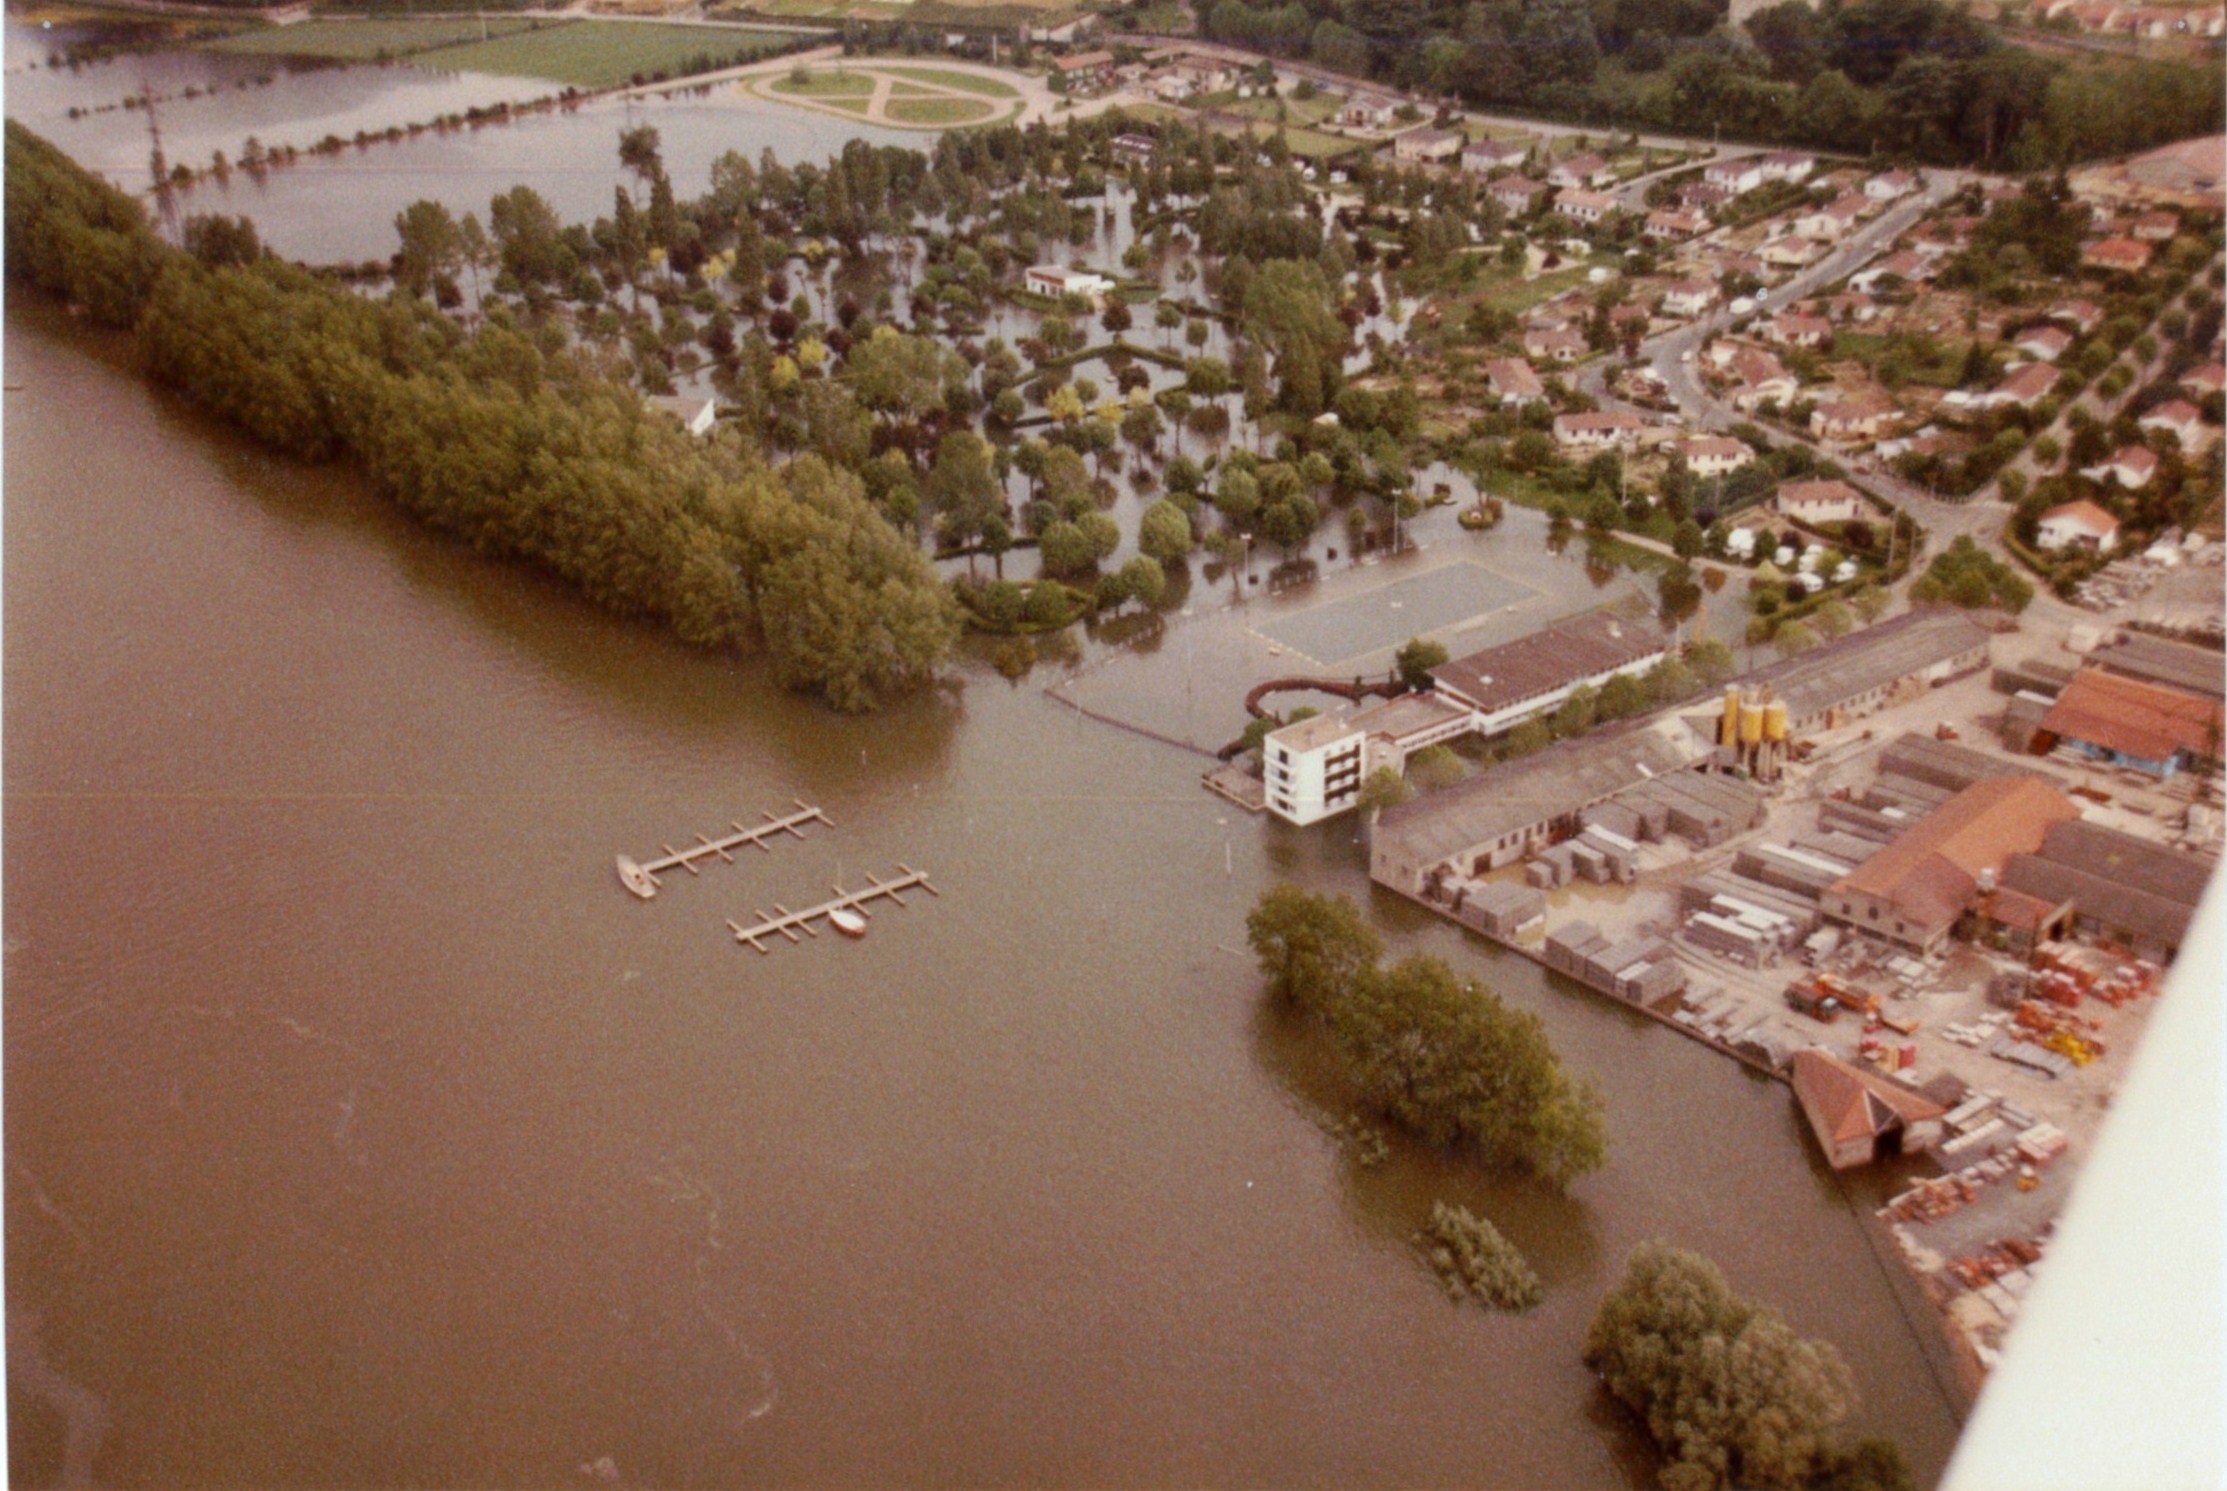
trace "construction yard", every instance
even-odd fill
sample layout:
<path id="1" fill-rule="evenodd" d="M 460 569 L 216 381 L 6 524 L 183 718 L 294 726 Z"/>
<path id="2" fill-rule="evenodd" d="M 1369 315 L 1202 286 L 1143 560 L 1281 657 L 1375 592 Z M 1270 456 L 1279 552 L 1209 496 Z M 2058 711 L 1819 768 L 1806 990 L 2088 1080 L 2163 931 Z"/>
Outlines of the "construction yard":
<path id="1" fill-rule="evenodd" d="M 1753 794 L 1755 821 L 1705 847 L 1676 821 L 1632 834 L 1598 833 L 1605 820 L 1588 814 L 1589 834 L 1476 875 L 1459 918 L 1802 1089 L 1796 1053 L 1823 1050 L 1869 1083 L 1913 1120 L 1852 1162 L 1831 1154 L 1835 1166 L 1925 1149 L 1924 1158 L 1897 1161 L 1910 1184 L 1879 1210 L 1881 1252 L 1899 1254 L 1942 1310 L 1960 1363 L 1974 1384 L 1992 1363 L 2149 1017 L 2163 968 L 2106 939 L 2046 922 L 2021 941 L 2007 887 L 1994 922 L 1915 947 L 1820 918 L 1820 903 L 1861 879 L 1851 867 L 1893 859 L 1882 846 L 1953 799 L 1993 797 L 2089 831 L 2131 835 L 2205 870 L 2218 853 L 2217 824 L 2197 772 L 2163 780 L 2070 757 L 2015 754 L 2003 746 L 2009 676 L 2077 666 L 2055 627 L 1995 635 L 1987 667 L 1838 727 L 1805 731 L 1770 793 Z M 1666 951 L 1684 978 L 1661 967 Z M 1859 838 L 1867 819 L 1883 832 Z"/>

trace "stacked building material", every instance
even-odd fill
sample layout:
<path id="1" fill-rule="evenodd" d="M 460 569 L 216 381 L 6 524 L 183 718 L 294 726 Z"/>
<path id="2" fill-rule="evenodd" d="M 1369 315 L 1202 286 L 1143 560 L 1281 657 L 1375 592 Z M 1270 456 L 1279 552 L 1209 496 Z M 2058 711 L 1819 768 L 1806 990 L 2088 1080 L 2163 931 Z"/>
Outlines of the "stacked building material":
<path id="1" fill-rule="evenodd" d="M 1571 841 L 1567 846 L 1572 856 L 1577 874 L 1590 881 L 1603 884 L 1608 883 L 1612 877 L 1607 856 L 1589 843 L 1581 839 Z"/>
<path id="2" fill-rule="evenodd" d="M 1602 825 L 1591 825 L 1586 828 L 1577 842 L 1600 856 L 1607 870 L 1607 878 L 1629 885 L 1636 876 L 1638 843 L 1630 837 Z"/>
<path id="3" fill-rule="evenodd" d="M 1846 862 L 1852 866 L 1859 865 L 1883 847 L 1877 841 L 1856 835 L 1821 829 L 1793 835 L 1789 841 L 1793 847 Z"/>
<path id="4" fill-rule="evenodd" d="M 1891 813 L 1851 801 L 1829 799 L 1820 806 L 1819 821 L 1821 827 L 1837 833 L 1851 835 L 1884 845 L 1909 827 L 1915 821 L 1909 814 L 1899 811 Z"/>
<path id="5" fill-rule="evenodd" d="M 1682 915 L 1701 910 L 1722 910 L 1721 900 L 1775 913 L 1785 919 L 1793 929 L 1788 938 L 1789 946 L 1805 937 L 1818 926 L 1822 916 L 1816 901 L 1760 882 L 1718 871 L 1680 887 L 1680 907 Z"/>
<path id="6" fill-rule="evenodd" d="M 1537 890 L 1498 882 L 1478 884 L 1462 907 L 1461 920 L 1490 936 L 1504 940 L 1512 940 L 1531 924 L 1544 918 L 1547 898 Z"/>
<path id="7" fill-rule="evenodd" d="M 1734 871 L 1742 877 L 1812 898 L 1817 897 L 1852 871 L 1854 864 L 1788 845 L 1769 843 L 1758 843 L 1739 849 L 1733 864 Z"/>
<path id="8" fill-rule="evenodd" d="M 1587 828 L 1603 828 L 1630 841 L 1649 841 L 1647 825 L 1641 813 L 1628 804 L 1613 799 L 1588 808 L 1579 815 L 1579 822 Z M 1655 837 L 1659 837 L 1661 824 L 1658 819 Z"/>
<path id="9" fill-rule="evenodd" d="M 1573 977 L 1584 978 L 1587 957 L 1606 945 L 1606 941 L 1595 927 L 1585 921 L 1573 921 L 1548 934 L 1544 946 L 1544 956 L 1549 967 Z"/>

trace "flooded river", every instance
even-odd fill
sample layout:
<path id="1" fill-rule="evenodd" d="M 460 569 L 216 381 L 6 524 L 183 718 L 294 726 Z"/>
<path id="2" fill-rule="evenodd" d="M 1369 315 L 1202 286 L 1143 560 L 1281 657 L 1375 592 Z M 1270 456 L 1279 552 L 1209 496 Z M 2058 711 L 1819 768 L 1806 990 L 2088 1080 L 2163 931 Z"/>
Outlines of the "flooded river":
<path id="1" fill-rule="evenodd" d="M 1410 1148 L 1364 1170 L 1329 1132 L 1351 1108 L 1313 1039 L 1263 1010 L 1242 944 L 1244 909 L 1278 878 L 1369 895 L 1350 828 L 1287 833 L 1200 792 L 1197 757 L 1093 724 L 982 669 L 885 716 L 849 720 L 773 690 L 759 667 L 687 652 L 406 525 L 344 474 L 276 462 L 145 387 L 50 308 L 10 303 L 6 331 L 5 1008 L 10 1465 L 15 1485 L 591 1484 L 604 1457 L 624 1484 L 1644 1486 L 1650 1460 L 1577 1360 L 1585 1323 L 1633 1244 L 1660 1235 L 1697 1248 L 1852 1359 L 1866 1399 L 1861 1427 L 1894 1433 L 1930 1482 L 1955 1432 L 1945 1399 L 1847 1200 L 1813 1156 L 1786 1090 L 1390 900 L 1373 903 L 1396 949 L 1441 951 L 1542 1016 L 1567 1060 L 1605 1085 L 1613 1160 L 1564 1198 Z M 1533 1258 L 1549 1294 L 1521 1319 L 1450 1306 L 1409 1243 L 1435 1197 L 1483 1209 Z M 944 896 L 879 913 L 864 941 L 738 949 L 721 923 L 902 862 L 931 872 Z M 610 863 L 803 798 L 838 825 L 634 902 Z"/>

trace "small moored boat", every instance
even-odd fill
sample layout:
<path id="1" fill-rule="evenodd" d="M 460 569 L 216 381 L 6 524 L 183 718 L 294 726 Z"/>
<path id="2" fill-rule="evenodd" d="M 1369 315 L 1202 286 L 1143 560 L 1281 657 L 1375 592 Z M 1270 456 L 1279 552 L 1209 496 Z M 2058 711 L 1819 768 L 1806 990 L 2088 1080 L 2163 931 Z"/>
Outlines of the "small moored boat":
<path id="1" fill-rule="evenodd" d="M 829 920 L 834 929 L 843 935 L 853 938 L 863 937 L 868 929 L 868 922 L 865 916 L 853 908 L 840 907 L 829 911 Z"/>

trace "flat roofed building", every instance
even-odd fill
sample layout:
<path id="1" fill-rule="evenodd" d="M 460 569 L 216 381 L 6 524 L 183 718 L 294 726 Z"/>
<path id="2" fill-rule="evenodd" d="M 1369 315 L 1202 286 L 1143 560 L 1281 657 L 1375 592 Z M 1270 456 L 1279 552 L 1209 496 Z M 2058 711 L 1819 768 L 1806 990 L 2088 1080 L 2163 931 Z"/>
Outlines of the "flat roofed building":
<path id="1" fill-rule="evenodd" d="M 1317 716 L 1285 726 L 1267 736 L 1262 749 L 1266 800 L 1270 809 L 1289 822 L 1304 826 L 1343 811 L 1356 803 L 1363 772 L 1366 736 L 1347 719 L 1333 716 Z"/>
<path id="2" fill-rule="evenodd" d="M 2040 777 L 2018 772 L 1981 780 L 1951 797 L 1846 877 L 1833 884 L 1819 901 L 1826 919 L 1920 952 L 1931 952 L 1945 940 L 1984 883 L 1992 883 L 2012 855 L 2039 849 L 2051 824 L 2078 817 L 2078 809 Z"/>
<path id="3" fill-rule="evenodd" d="M 1789 728 L 1797 733 L 1828 729 L 1922 694 L 1934 686 L 1987 666 L 1991 634 L 1955 609 L 1933 608 L 1915 611 L 1855 633 L 1749 675 L 1748 685 L 1769 686 L 1788 706 Z"/>
<path id="4" fill-rule="evenodd" d="M 1473 713 L 1475 731 L 1488 737 L 1502 733 L 1529 718 L 1556 708 L 1580 685 L 1600 686 L 1620 673 L 1641 673 L 1667 656 L 1670 640 L 1650 624 L 1622 619 L 1604 610 L 1560 622 L 1525 637 L 1442 664 L 1431 671 L 1439 693 Z"/>
<path id="5" fill-rule="evenodd" d="M 1546 842 L 1558 828 L 1577 830 L 1579 813 L 1636 784 L 1672 776 L 1686 780 L 1685 769 L 1708 754 L 1708 748 L 1681 719 L 1670 717 L 1642 722 L 1622 722 L 1558 744 L 1538 754 L 1503 763 L 1455 788 L 1386 810 L 1370 832 L 1371 878 L 1404 894 L 1421 898 L 1432 874 L 1445 866 L 1466 877 L 1519 859 L 1528 847 Z"/>

